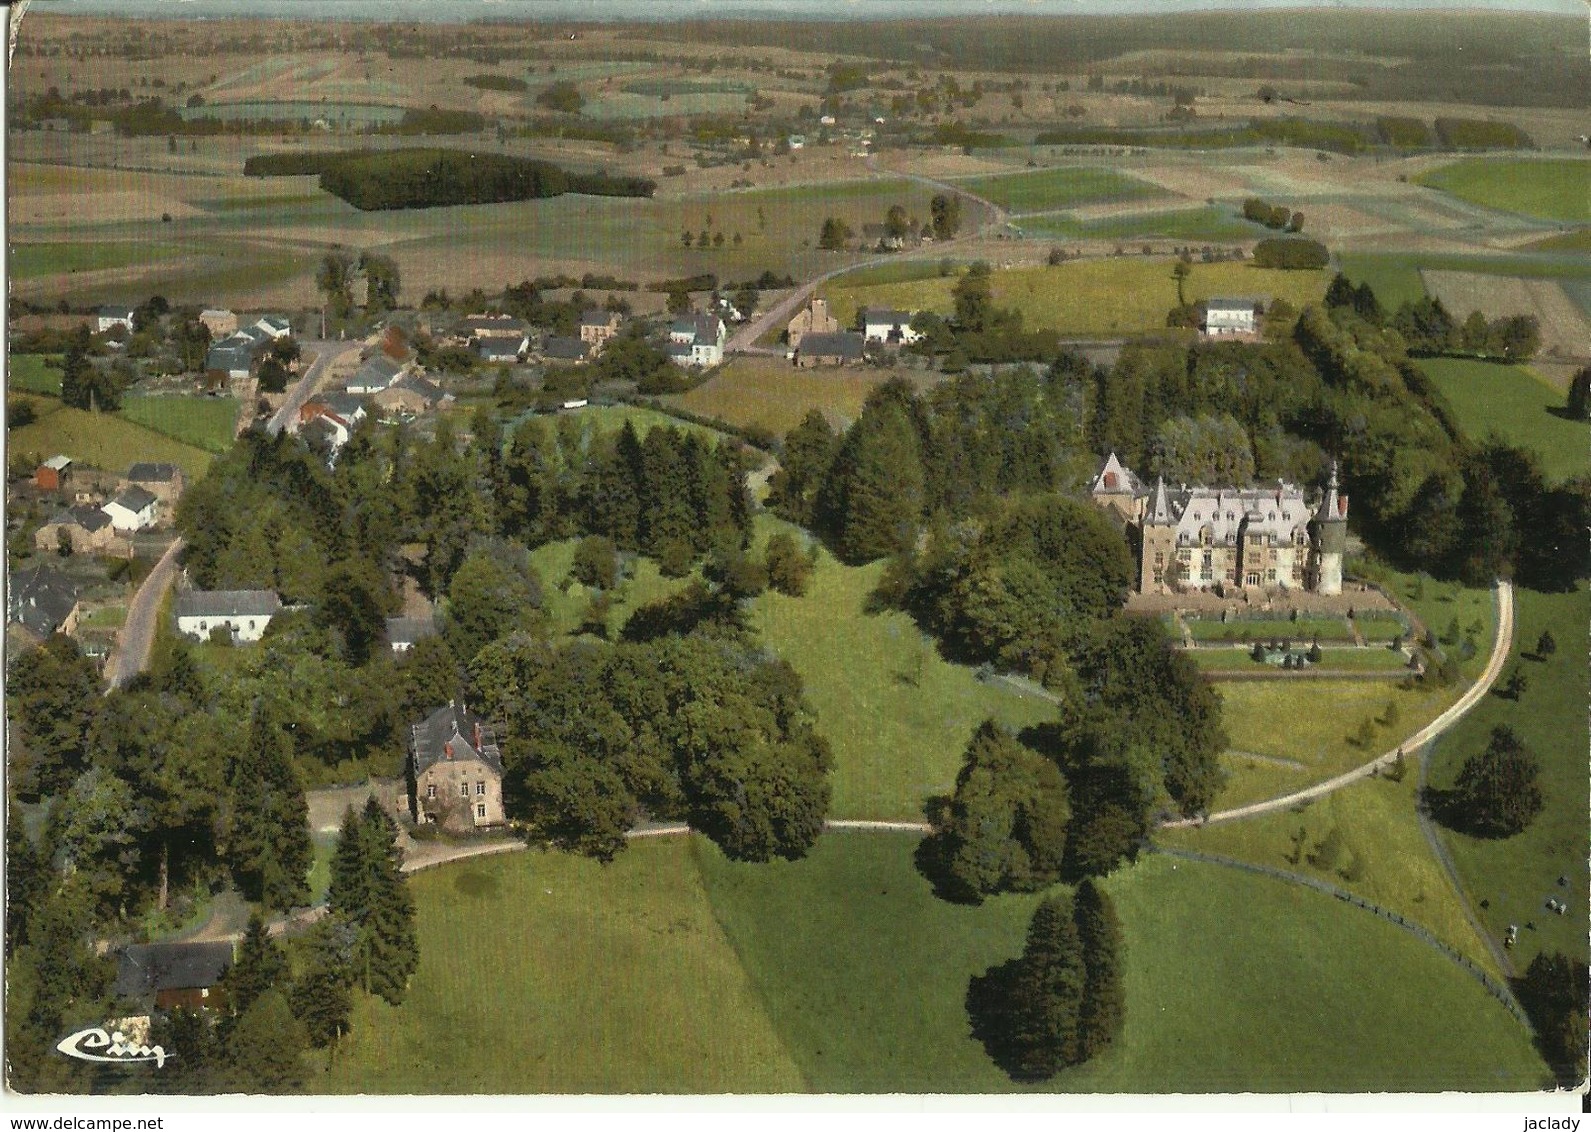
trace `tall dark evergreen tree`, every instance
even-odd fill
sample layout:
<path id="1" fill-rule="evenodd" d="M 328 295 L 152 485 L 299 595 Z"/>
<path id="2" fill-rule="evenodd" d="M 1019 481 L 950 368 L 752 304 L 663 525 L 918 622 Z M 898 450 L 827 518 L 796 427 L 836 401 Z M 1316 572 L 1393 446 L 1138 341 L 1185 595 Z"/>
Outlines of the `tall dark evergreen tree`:
<path id="1" fill-rule="evenodd" d="M 231 1064 L 231 1090 L 254 1093 L 286 1094 L 301 1088 L 307 1074 L 302 1055 L 306 1046 L 306 1033 L 282 990 L 274 988 L 265 992 L 233 1023 L 226 1041 L 227 1056 Z"/>
<path id="2" fill-rule="evenodd" d="M 1072 896 L 1060 894 L 1041 902 L 1031 921 L 1022 955 L 972 979 L 966 1000 L 974 1035 L 981 1040 L 992 1059 L 1017 1081 L 1045 1081 L 1065 1067 L 1083 1061 L 1082 1014 L 1086 994 L 1087 970 L 1075 920 Z"/>
<path id="3" fill-rule="evenodd" d="M 785 438 L 779 468 L 770 480 L 771 506 L 783 517 L 801 526 L 814 526 L 817 493 L 834 460 L 837 444 L 833 429 L 820 411 L 813 409 Z"/>
<path id="4" fill-rule="evenodd" d="M 1124 1021 L 1125 995 L 1122 979 L 1122 932 L 1112 902 L 1091 877 L 1078 886 L 1075 896 L 1075 918 L 1087 974 L 1086 989 L 1080 1015 L 1080 1051 L 1083 1060 L 1094 1057 L 1112 1043 L 1120 1033 Z"/>
<path id="5" fill-rule="evenodd" d="M 818 499 L 818 521 L 833 535 L 836 550 L 847 562 L 862 563 L 911 547 L 921 520 L 925 495 L 925 474 L 917 430 L 899 405 L 883 400 L 870 401 L 857 423 L 846 433 Z"/>
<path id="6" fill-rule="evenodd" d="M 264 917 L 256 909 L 251 914 L 244 934 L 238 946 L 234 963 L 223 978 L 221 987 L 227 1008 L 233 1015 L 244 1014 L 265 992 L 286 984 L 289 968 L 286 952 L 269 935 Z"/>
<path id="7" fill-rule="evenodd" d="M 257 707 L 247 738 L 232 759 L 228 775 L 232 804 L 225 856 L 245 896 L 270 908 L 284 910 L 304 902 L 308 896 L 307 873 L 313 856 L 308 823 L 307 806 L 301 781 L 293 764 L 292 741 L 285 721 L 266 702 Z"/>
<path id="8" fill-rule="evenodd" d="M 401 1002 L 418 961 L 418 945 L 414 922 L 415 908 L 401 870 L 402 858 L 395 824 L 372 796 L 361 813 L 347 808 L 334 855 L 327 905 L 333 915 L 342 917 L 354 928 L 347 961 L 354 980 L 368 992 L 376 994 L 395 1005 Z"/>
<path id="9" fill-rule="evenodd" d="M 302 970 L 293 985 L 289 1001 L 303 1026 L 310 1045 L 322 1048 L 334 1044 L 349 1028 L 352 1009 L 351 985 L 354 977 L 352 951 L 357 930 L 342 917 L 332 915 L 316 924 L 306 939 L 306 955 Z"/>

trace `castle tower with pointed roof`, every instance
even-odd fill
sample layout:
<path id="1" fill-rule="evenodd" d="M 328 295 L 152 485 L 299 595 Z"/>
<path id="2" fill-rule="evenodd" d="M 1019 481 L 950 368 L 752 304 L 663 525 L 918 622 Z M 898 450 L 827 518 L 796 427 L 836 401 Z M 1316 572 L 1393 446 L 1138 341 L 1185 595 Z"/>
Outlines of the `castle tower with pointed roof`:
<path id="1" fill-rule="evenodd" d="M 1338 596 L 1342 591 L 1342 567 L 1346 544 L 1348 497 L 1339 491 L 1337 463 L 1333 461 L 1328 485 L 1311 524 L 1315 559 L 1312 575 L 1313 588 L 1319 593 Z"/>

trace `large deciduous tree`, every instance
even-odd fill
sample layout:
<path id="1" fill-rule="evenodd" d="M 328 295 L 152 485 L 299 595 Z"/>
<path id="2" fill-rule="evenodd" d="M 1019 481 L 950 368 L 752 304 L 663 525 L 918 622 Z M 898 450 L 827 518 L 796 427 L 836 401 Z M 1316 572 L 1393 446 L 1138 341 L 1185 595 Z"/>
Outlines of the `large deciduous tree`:
<path id="1" fill-rule="evenodd" d="M 1544 803 L 1538 782 L 1539 766 L 1535 757 L 1513 729 L 1504 724 L 1493 728 L 1486 748 L 1465 760 L 1452 790 L 1438 797 L 1438 809 L 1448 824 L 1483 837 L 1506 837 L 1522 832 L 1540 811 Z"/>

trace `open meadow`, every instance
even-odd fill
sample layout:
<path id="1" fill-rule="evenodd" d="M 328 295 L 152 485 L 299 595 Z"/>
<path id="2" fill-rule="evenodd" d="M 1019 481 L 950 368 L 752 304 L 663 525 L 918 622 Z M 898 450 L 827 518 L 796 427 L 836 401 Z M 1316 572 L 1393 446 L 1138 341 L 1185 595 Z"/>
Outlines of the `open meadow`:
<path id="1" fill-rule="evenodd" d="M 1539 455 L 1543 471 L 1552 479 L 1564 479 L 1591 471 L 1591 425 L 1568 418 L 1563 394 L 1539 378 L 1528 366 L 1512 366 L 1469 359 L 1422 359 L 1419 363 L 1448 401 L 1459 426 L 1469 439 L 1480 442 L 1495 434 L 1508 443 L 1524 447 Z"/>
<path id="2" fill-rule="evenodd" d="M 240 402 L 231 397 L 183 396 L 129 396 L 124 398 L 120 412 L 125 419 L 191 446 L 213 453 L 223 452 L 233 446 Z"/>
<path id="3" fill-rule="evenodd" d="M 782 435 L 794 427 L 814 408 L 820 410 L 838 430 L 857 420 L 869 391 L 890 378 L 893 371 L 874 369 L 799 369 L 782 358 L 747 356 L 732 359 L 706 381 L 668 400 L 686 410 L 743 427 L 762 426 Z"/>
<path id="4" fill-rule="evenodd" d="M 1585 956 L 1588 841 L 1585 712 L 1587 685 L 1584 646 L 1585 627 L 1591 615 L 1591 597 L 1583 584 L 1575 592 L 1549 595 L 1516 588 L 1516 657 L 1509 666 L 1523 671 L 1529 684 L 1518 702 L 1490 694 L 1457 726 L 1434 743 L 1428 753 L 1430 782 L 1435 788 L 1450 788 L 1466 758 L 1483 750 L 1493 727 L 1505 724 L 1515 730 L 1538 761 L 1544 809 L 1522 833 L 1502 839 L 1483 839 L 1443 829 L 1440 836 L 1453 858 L 1479 916 L 1492 934 L 1500 938 L 1510 923 L 1522 926 L 1513 956 L 1521 969 L 1538 950 Z M 1557 652 L 1538 658 L 1534 647 L 1545 629 L 1557 637 Z M 1568 902 L 1568 914 L 1558 916 L 1544 907 L 1549 897 Z"/>
<path id="5" fill-rule="evenodd" d="M 58 355 L 51 359 L 54 363 L 53 367 L 46 365 L 46 356 L 33 354 L 9 354 L 6 359 L 6 390 L 18 391 L 58 397 L 60 393 L 62 373 L 60 366 L 62 358 Z"/>
<path id="6" fill-rule="evenodd" d="M 538 547 L 531 555 L 531 564 L 542 585 L 544 611 L 554 634 L 564 635 L 576 632 L 593 593 L 569 576 L 579 539 L 565 539 Z M 616 637 L 628 617 L 641 606 L 667 598 L 690 583 L 690 576 L 676 579 L 664 578 L 654 560 L 638 556 L 632 563 L 632 572 L 611 592 L 612 605 L 606 622 L 610 636 Z"/>
<path id="7" fill-rule="evenodd" d="M 1109 169 L 1099 168 L 1055 168 L 957 181 L 958 188 L 989 200 L 1011 213 L 1047 212 L 1087 204 L 1151 199 L 1166 194 L 1156 186 Z"/>
<path id="8" fill-rule="evenodd" d="M 1027 329 L 1049 328 L 1073 337 L 1110 337 L 1163 329 L 1178 294 L 1170 260 L 1150 257 L 1118 257 L 1100 260 L 1074 261 L 1051 267 L 1025 267 L 994 271 L 991 280 L 994 303 L 1021 310 Z M 1183 290 L 1188 302 L 1218 296 L 1284 298 L 1297 309 L 1322 297 L 1328 279 L 1325 271 L 1266 269 L 1243 263 L 1194 264 Z M 936 278 L 912 282 L 857 286 L 838 280 L 819 289 L 844 326 L 865 306 L 913 310 L 928 309 L 947 315 L 953 311 L 954 278 Z"/>
<path id="9" fill-rule="evenodd" d="M 1045 698 L 978 682 L 972 669 L 942 660 L 934 643 L 903 612 L 865 613 L 865 606 L 882 573 L 883 562 L 859 568 L 845 566 L 821 549 L 807 591 L 800 599 L 768 591 L 756 600 L 750 621 L 767 646 L 796 669 L 816 715 L 818 731 L 828 739 L 834 754 L 832 817 L 920 821 L 929 796 L 951 792 L 974 728 L 990 717 L 1015 728 L 1053 718 L 1056 709 Z M 763 532 L 791 528 L 766 517 L 758 522 Z"/>
<path id="10" fill-rule="evenodd" d="M 1262 226 L 1243 220 L 1236 210 L 1212 204 L 1206 207 L 1152 212 L 1135 212 L 1088 221 L 1066 213 L 1024 216 L 1015 222 L 1023 235 L 1038 238 L 1097 240 L 1113 239 L 1134 240 L 1153 238 L 1195 241 L 1241 241 L 1257 239 L 1269 234 Z"/>
<path id="11" fill-rule="evenodd" d="M 73 459 L 112 472 L 123 472 L 134 462 L 147 461 L 177 463 L 191 482 L 201 477 L 210 465 L 212 453 L 160 434 L 116 414 L 88 412 L 45 401 L 35 422 L 10 432 L 7 438 L 9 452 L 34 454 L 44 459 L 56 454 L 67 454 Z"/>
<path id="12" fill-rule="evenodd" d="M 1578 222 L 1591 221 L 1591 160 L 1567 160 L 1472 158 L 1441 167 L 1418 177 L 1419 183 L 1453 194 L 1461 199 L 1490 208 L 1551 220 Z"/>

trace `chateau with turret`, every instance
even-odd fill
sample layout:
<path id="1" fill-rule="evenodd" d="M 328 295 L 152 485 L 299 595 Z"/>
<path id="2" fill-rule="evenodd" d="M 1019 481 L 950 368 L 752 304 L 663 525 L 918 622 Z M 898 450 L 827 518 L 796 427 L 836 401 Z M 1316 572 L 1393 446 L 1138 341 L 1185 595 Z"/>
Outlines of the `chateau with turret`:
<path id="1" fill-rule="evenodd" d="M 1111 453 L 1090 486 L 1095 503 L 1119 516 L 1140 555 L 1139 593 L 1158 594 L 1198 591 L 1229 593 L 1291 590 L 1340 595 L 1349 498 L 1339 490 L 1335 463 L 1326 490 L 1315 505 L 1307 502 L 1303 488 L 1278 480 L 1274 486 L 1218 487 L 1167 484 L 1159 478 L 1151 489 Z"/>

